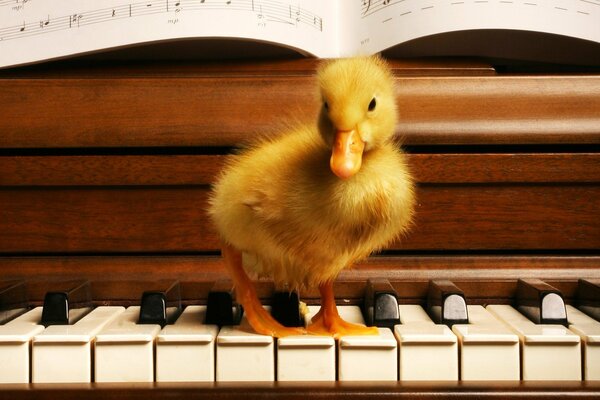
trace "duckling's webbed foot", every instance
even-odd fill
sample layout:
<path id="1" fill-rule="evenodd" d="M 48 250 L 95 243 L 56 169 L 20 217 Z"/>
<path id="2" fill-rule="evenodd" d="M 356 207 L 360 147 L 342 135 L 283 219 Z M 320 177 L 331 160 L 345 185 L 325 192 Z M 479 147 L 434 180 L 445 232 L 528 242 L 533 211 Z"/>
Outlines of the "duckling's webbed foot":
<path id="1" fill-rule="evenodd" d="M 240 252 L 228 244 L 223 244 L 222 250 L 225 261 L 233 280 L 236 292 L 237 301 L 242 304 L 247 319 L 252 328 L 258 333 L 275 337 L 281 337 L 293 335 L 301 335 L 307 332 L 303 329 L 286 327 L 277 322 L 263 307 L 258 298 L 253 284 L 243 268 L 242 263 L 242 257 Z"/>
<path id="2" fill-rule="evenodd" d="M 328 282 L 319 287 L 321 295 L 321 309 L 312 319 L 312 323 L 307 327 L 307 332 L 311 334 L 333 336 L 336 338 L 343 336 L 368 335 L 377 335 L 378 331 L 376 327 L 367 327 L 363 325 L 351 323 L 344 320 L 339 316 L 335 302 L 333 291 L 333 282 Z"/>

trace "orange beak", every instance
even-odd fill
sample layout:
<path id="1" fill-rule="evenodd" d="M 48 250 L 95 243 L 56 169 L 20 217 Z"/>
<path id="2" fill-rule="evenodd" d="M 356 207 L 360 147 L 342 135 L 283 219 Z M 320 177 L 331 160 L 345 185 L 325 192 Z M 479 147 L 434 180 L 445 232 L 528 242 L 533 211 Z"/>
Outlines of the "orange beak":
<path id="1" fill-rule="evenodd" d="M 333 173 L 342 179 L 348 179 L 359 171 L 362 161 L 362 155 L 364 150 L 365 144 L 356 130 L 349 131 L 337 131 L 335 135 L 330 163 L 330 167 Z"/>

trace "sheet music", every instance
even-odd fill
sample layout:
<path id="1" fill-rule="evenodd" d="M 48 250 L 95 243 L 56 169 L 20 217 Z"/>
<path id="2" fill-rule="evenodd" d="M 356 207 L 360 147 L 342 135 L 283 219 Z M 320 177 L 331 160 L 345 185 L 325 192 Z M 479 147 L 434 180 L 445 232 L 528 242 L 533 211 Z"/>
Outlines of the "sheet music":
<path id="1" fill-rule="evenodd" d="M 318 56 L 331 55 L 337 45 L 331 41 L 337 36 L 331 32 L 336 30 L 335 3 L 312 0 L 158 0 L 154 1 L 100 0 L 0 0 L 0 66 L 14 65 L 103 49 L 161 40 L 203 37 L 242 38 L 279 43 Z"/>
<path id="2" fill-rule="evenodd" d="M 481 29 L 502 29 L 536 31 L 564 35 L 600 43 L 600 0 L 299 0 L 153 0 L 149 1 L 119 0 L 0 0 L 0 67 L 15 65 L 95 51 L 157 41 L 205 37 L 238 38 L 277 43 L 320 57 L 350 56 L 372 54 L 413 39 L 445 32 Z"/>
<path id="3" fill-rule="evenodd" d="M 371 54 L 410 40 L 426 36 L 445 32 L 478 29 L 504 29 L 534 31 L 570 36 L 600 43 L 600 0 L 354 0 L 341 20 L 341 35 L 351 38 L 341 47 L 341 54 L 350 55 L 358 53 Z"/>

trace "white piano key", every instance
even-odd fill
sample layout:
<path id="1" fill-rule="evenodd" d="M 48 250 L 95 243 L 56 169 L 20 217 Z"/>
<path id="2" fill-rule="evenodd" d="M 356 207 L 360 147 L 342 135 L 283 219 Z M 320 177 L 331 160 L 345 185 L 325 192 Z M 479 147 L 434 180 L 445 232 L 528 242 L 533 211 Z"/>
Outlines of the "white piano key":
<path id="1" fill-rule="evenodd" d="M 174 324 L 165 326 L 157 336 L 156 345 L 156 382 L 191 382 L 214 381 L 215 377 L 215 341 L 219 328 L 215 325 L 205 325 L 206 306 L 187 306 Z"/>
<path id="2" fill-rule="evenodd" d="M 288 336 L 277 340 L 277 381 L 336 381 L 336 353 L 335 340 L 328 336 L 300 335 L 298 336 Z M 320 307 L 316 306 L 307 306 L 308 313 L 304 316 L 308 325 L 313 315 L 317 313 Z"/>
<path id="3" fill-rule="evenodd" d="M 536 325 L 512 307 L 507 305 L 490 305 L 485 308 L 508 325 L 519 337 L 521 348 L 521 371 L 523 380 L 581 380 L 581 356 L 580 337 L 561 325 Z"/>
<path id="4" fill-rule="evenodd" d="M 433 320 L 429 316 L 423 307 L 416 305 L 412 305 L 400 304 L 399 307 L 400 315 L 400 319 L 402 324 L 409 324 L 414 322 L 421 323 L 435 324 Z"/>
<path id="5" fill-rule="evenodd" d="M 596 324 L 600 325 L 600 322 L 596 320 L 587 314 L 581 311 L 577 308 L 570 305 L 566 305 L 567 315 L 569 325 L 587 325 L 592 324 L 592 325 Z"/>
<path id="6" fill-rule="evenodd" d="M 12 309 L 0 311 L 0 324 L 5 324 L 27 311 L 25 308 L 19 308 L 17 309 Z"/>
<path id="7" fill-rule="evenodd" d="M 461 380 L 520 380 L 520 374 L 519 337 L 503 324 L 482 306 L 474 305 L 468 305 L 469 324 L 458 324 L 453 326 L 452 330 L 457 336 L 459 343 Z"/>
<path id="8" fill-rule="evenodd" d="M 398 377 L 398 356 L 397 343 L 392 332 L 387 328 L 379 328 L 379 335 L 353 336 L 343 336 L 338 341 L 338 381 L 396 381 Z M 341 317 L 346 321 L 359 324 L 365 324 L 360 308 L 356 306 L 342 306 L 337 308 Z"/>
<path id="9" fill-rule="evenodd" d="M 8 322 L 4 325 L 0 325 L 0 383 L 29 383 L 30 379 L 30 351 L 32 338 L 44 330 L 44 326 L 40 325 L 42 311 L 42 307 L 37 307 Z"/>
<path id="10" fill-rule="evenodd" d="M 97 333 L 126 309 L 123 307 L 98 307 L 72 325 L 52 325 L 33 338 L 32 361 L 32 383 L 70 383 L 91 382 L 92 374 L 92 344 Z"/>
<path id="11" fill-rule="evenodd" d="M 239 326 L 226 326 L 222 327 L 217 337 L 216 381 L 275 381 L 275 360 L 274 345 L 275 341 L 273 337 L 259 334 L 255 332 L 244 317 Z"/>
<path id="12" fill-rule="evenodd" d="M 12 309 L 5 310 L 1 310 L 0 313 L 0 325 L 6 324 L 7 323 L 21 315 L 27 312 L 27 308 L 10 308 Z"/>
<path id="13" fill-rule="evenodd" d="M 434 324 L 422 307 L 417 305 L 399 305 L 401 325 L 396 325 L 394 333 L 399 345 L 399 380 L 429 380 L 452 381 L 458 380 L 458 351 L 457 338 L 447 326 Z"/>
<path id="14" fill-rule="evenodd" d="M 135 306 L 128 308 L 113 321 L 101 330 L 96 336 L 95 355 L 95 382 L 154 382 L 154 340 L 162 328 L 158 325 L 137 325 L 140 307 Z"/>
<path id="15" fill-rule="evenodd" d="M 478 325 L 498 325 L 504 326 L 504 323 L 493 314 L 487 310 L 484 306 L 476 305 L 468 305 L 469 319 L 469 324 Z"/>
<path id="16" fill-rule="evenodd" d="M 569 324 L 569 329 L 581 337 L 583 352 L 583 376 L 585 380 L 600 380 L 600 323 L 591 317 L 574 307 L 567 305 L 567 315 Z"/>
<path id="17" fill-rule="evenodd" d="M 332 337 L 322 336 L 303 335 L 299 336 L 288 336 L 277 340 L 277 381 L 335 381 L 336 377 L 336 365 L 335 358 L 336 354 L 335 341 Z"/>

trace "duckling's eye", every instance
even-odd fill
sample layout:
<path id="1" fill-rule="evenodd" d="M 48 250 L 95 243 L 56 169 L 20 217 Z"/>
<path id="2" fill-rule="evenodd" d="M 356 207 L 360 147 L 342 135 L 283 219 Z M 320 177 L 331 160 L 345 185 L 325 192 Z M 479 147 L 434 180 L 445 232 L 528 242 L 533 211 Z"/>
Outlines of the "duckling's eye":
<path id="1" fill-rule="evenodd" d="M 329 106 L 326 100 L 325 102 L 324 100 L 323 105 L 324 109 L 327 111 L 329 111 Z"/>
<path id="2" fill-rule="evenodd" d="M 377 98 L 373 98 L 370 102 L 368 106 L 368 111 L 372 112 L 373 111 L 375 110 L 377 104 L 376 99 Z"/>

